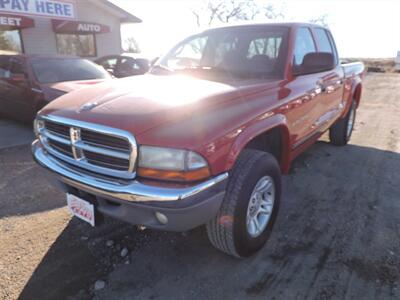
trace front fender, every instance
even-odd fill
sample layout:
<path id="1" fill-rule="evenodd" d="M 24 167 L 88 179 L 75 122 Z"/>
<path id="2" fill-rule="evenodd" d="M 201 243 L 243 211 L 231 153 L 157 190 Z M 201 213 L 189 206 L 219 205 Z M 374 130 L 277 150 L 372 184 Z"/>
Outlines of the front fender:
<path id="1" fill-rule="evenodd" d="M 242 150 L 245 148 L 248 143 L 256 137 L 273 129 L 279 127 L 282 131 L 282 147 L 281 160 L 280 164 L 281 166 L 282 172 L 286 173 L 290 166 L 290 138 L 286 117 L 280 113 L 275 115 L 269 116 L 262 118 L 258 118 L 255 122 L 248 126 L 242 129 L 240 134 L 236 138 L 231 147 L 227 158 L 226 163 L 225 169 L 230 170 L 233 166 Z"/>

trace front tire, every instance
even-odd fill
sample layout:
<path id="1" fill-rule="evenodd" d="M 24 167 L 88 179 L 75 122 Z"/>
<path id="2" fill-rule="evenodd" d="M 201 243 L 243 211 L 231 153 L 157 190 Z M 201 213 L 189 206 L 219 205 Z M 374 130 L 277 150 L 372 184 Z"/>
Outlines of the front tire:
<path id="1" fill-rule="evenodd" d="M 351 106 L 347 114 L 343 119 L 339 119 L 329 130 L 329 134 L 330 140 L 332 144 L 338 146 L 342 146 L 346 145 L 349 141 L 351 137 L 354 127 L 355 120 L 356 114 L 356 102 L 353 100 Z"/>
<path id="2" fill-rule="evenodd" d="M 206 227 L 208 236 L 212 244 L 220 250 L 230 255 L 237 257 L 247 257 L 253 254 L 263 247 L 270 235 L 278 213 L 281 193 L 281 175 L 279 166 L 277 161 L 271 154 L 257 150 L 245 149 L 239 157 L 230 175 L 226 194 L 219 211 L 216 217 L 207 223 Z"/>

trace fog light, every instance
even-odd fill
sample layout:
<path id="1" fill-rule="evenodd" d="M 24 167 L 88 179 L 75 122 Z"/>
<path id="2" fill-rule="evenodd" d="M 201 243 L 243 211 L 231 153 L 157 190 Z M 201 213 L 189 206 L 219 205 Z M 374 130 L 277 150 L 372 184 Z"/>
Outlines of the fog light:
<path id="1" fill-rule="evenodd" d="M 168 223 L 168 219 L 167 216 L 159 212 L 157 212 L 156 211 L 155 216 L 159 222 L 163 225 L 166 225 Z"/>

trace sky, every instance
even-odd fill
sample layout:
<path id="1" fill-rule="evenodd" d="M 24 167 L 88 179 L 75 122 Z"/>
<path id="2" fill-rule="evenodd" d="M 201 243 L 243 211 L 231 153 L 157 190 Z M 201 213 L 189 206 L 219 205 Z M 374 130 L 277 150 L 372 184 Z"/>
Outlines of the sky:
<path id="1" fill-rule="evenodd" d="M 260 3 L 270 3 L 283 11 L 285 15 L 285 21 L 306 21 L 327 14 L 327 22 L 336 42 L 341 57 L 395 57 L 400 48 L 400 0 L 256 0 Z M 125 25 L 122 30 L 123 37 L 133 36 L 139 43 L 143 53 L 153 56 L 158 56 L 165 52 L 175 44 L 187 36 L 198 32 L 206 27 L 198 28 L 196 20 L 190 9 L 198 6 L 201 0 L 109 0 L 143 20 L 142 24 Z"/>

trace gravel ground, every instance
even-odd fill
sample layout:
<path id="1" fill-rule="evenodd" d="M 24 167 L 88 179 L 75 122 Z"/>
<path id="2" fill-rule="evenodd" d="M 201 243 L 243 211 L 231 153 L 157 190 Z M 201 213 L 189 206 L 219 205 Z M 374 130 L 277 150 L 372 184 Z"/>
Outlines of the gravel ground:
<path id="1" fill-rule="evenodd" d="M 367 77 L 361 106 L 358 112 L 355 131 L 350 145 L 340 148 L 329 145 L 324 138 L 296 161 L 289 176 L 285 176 L 282 206 L 274 231 L 267 245 L 256 256 L 243 260 L 236 260 L 217 251 L 209 244 L 204 230 L 200 228 L 184 233 L 168 233 L 145 230 L 110 220 L 95 229 L 70 216 L 65 207 L 65 197 L 50 186 L 42 170 L 32 162 L 28 145 L 0 149 L 0 298 L 9 299 L 153 299 L 241 299 L 245 298 L 294 299 L 383 299 L 400 299 L 400 155 L 400 130 L 398 125 L 400 112 L 400 74 L 374 74 Z"/>

